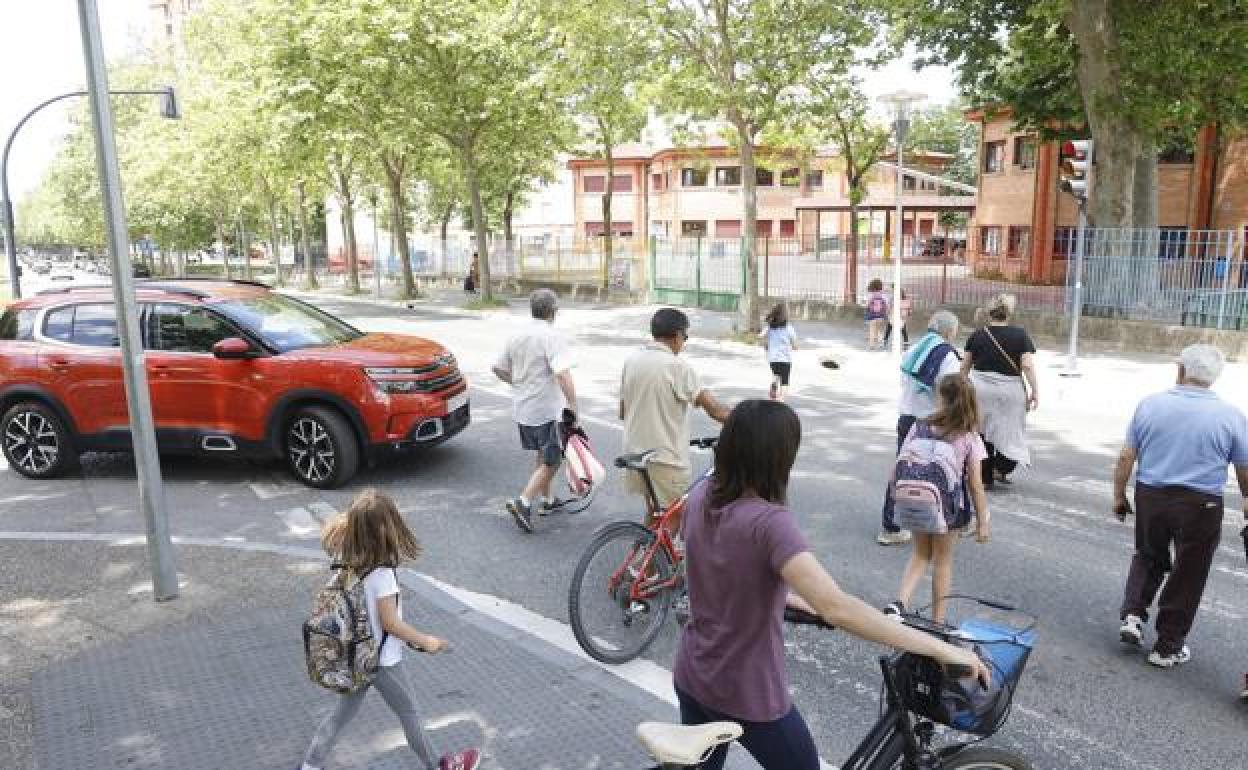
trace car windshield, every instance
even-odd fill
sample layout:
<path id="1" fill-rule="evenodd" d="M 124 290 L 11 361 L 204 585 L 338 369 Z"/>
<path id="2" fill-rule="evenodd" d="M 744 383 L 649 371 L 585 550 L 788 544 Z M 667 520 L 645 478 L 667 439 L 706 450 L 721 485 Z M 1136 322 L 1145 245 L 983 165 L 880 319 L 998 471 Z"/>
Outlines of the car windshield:
<path id="1" fill-rule="evenodd" d="M 359 339 L 364 334 L 344 322 L 316 308 L 283 295 L 273 293 L 251 297 L 232 299 L 213 304 L 214 308 L 258 336 L 265 345 L 281 353 L 299 349 L 331 346 Z"/>

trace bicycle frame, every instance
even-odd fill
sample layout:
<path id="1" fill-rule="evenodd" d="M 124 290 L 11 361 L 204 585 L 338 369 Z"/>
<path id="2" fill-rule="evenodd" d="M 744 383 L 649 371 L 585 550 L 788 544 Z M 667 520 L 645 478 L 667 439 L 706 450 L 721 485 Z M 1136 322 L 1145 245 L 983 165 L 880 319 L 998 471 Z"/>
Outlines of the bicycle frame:
<path id="1" fill-rule="evenodd" d="M 640 565 L 636 565 L 631 558 L 621 565 L 611 577 L 607 586 L 612 594 L 624 579 L 630 567 L 637 567 L 641 577 L 630 585 L 629 597 L 630 601 L 644 601 L 661 591 L 679 588 L 684 579 L 676 573 L 664 581 L 649 577 L 657 574 L 652 567 L 658 550 L 662 550 L 675 568 L 684 557 L 676 548 L 670 526 L 672 520 L 684 511 L 686 497 L 682 496 L 667 507 L 647 529 L 655 536 L 646 548 Z M 652 506 L 650 519 L 654 519 L 653 511 L 657 508 L 657 499 L 648 473 L 642 472 L 647 488 L 647 506 Z"/>

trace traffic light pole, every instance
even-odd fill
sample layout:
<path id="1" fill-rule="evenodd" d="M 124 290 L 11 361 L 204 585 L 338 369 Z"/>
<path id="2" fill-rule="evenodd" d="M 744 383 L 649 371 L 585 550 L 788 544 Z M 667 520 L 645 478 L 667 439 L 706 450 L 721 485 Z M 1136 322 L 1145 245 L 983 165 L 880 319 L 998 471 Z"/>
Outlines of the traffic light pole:
<path id="1" fill-rule="evenodd" d="M 111 258 L 118 333 L 130 424 L 139 488 L 139 506 L 144 516 L 150 567 L 152 571 L 154 598 L 158 601 L 174 599 L 179 593 L 171 539 L 168 529 L 166 504 L 155 438 L 153 417 L 140 333 L 132 267 L 129 263 L 129 243 L 105 64 L 96 0 L 78 0 L 78 5 L 90 103 L 95 133 L 100 185 L 105 211 Z"/>
<path id="2" fill-rule="evenodd" d="M 1083 306 L 1082 290 L 1087 224 L 1087 199 L 1080 199 L 1076 237 L 1074 277 L 1074 290 L 1071 307 L 1071 317 L 1066 370 L 1060 376 L 1071 377 L 1081 376 L 1078 370 L 1078 351 L 1077 353 L 1079 327 Z"/>

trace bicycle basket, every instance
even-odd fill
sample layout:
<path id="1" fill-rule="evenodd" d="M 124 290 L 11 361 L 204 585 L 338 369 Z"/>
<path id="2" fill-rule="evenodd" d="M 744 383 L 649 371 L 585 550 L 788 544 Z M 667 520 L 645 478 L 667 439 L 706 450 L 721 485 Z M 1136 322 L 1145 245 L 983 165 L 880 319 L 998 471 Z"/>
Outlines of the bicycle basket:
<path id="1" fill-rule="evenodd" d="M 905 707 L 915 714 L 966 733 L 987 736 L 996 732 L 1005 721 L 1015 691 L 1035 640 L 1035 633 L 1033 629 L 1020 630 L 981 619 L 968 619 L 958 626 L 966 646 L 972 648 L 992 673 L 992 682 L 988 689 L 972 678 L 954 679 L 946 676 L 942 667 L 932 659 L 907 653 L 898 656 L 895 673 Z"/>

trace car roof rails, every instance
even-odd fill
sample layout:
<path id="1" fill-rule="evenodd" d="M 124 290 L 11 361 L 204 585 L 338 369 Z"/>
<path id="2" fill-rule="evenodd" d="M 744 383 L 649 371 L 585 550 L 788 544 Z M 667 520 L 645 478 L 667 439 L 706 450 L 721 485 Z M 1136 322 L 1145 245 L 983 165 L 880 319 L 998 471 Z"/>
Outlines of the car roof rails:
<path id="1" fill-rule="evenodd" d="M 207 298 L 210 294 L 188 287 L 182 287 L 163 283 L 142 281 L 136 281 L 136 290 L 157 291 L 174 294 L 181 294 L 197 298 Z M 64 294 L 105 290 L 111 290 L 112 286 L 108 284 L 97 284 L 93 285 L 86 285 L 50 288 L 39 291 L 36 296 Z"/>
<path id="2" fill-rule="evenodd" d="M 148 284 L 153 283 L 159 283 L 163 285 L 174 285 L 185 282 L 204 282 L 227 283 L 271 289 L 272 285 L 260 281 L 249 279 L 230 279 L 207 276 L 190 276 L 179 278 L 156 278 L 136 279 L 136 283 Z"/>

